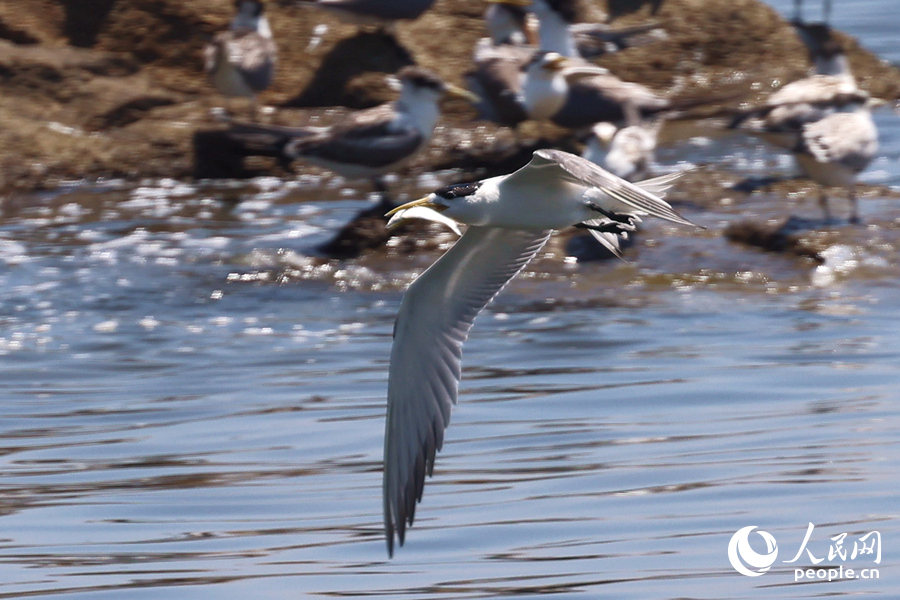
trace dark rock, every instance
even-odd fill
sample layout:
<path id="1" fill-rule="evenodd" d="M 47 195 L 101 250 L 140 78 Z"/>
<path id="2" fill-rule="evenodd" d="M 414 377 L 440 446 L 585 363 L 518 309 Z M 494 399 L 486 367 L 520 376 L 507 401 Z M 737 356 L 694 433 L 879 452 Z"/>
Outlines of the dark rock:
<path id="1" fill-rule="evenodd" d="M 824 262 L 817 249 L 811 245 L 804 235 L 822 225 L 821 221 L 813 221 L 792 216 L 777 224 L 761 223 L 748 220 L 742 221 L 729 225 L 724 232 L 725 237 L 733 242 L 758 247 L 767 251 L 790 254 L 810 258 L 820 263 Z"/>

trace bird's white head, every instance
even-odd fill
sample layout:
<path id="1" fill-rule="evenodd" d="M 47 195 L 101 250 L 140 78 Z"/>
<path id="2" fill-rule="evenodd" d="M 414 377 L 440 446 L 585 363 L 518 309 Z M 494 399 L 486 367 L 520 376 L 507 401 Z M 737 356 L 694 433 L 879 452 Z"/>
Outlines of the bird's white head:
<path id="1" fill-rule="evenodd" d="M 531 0 L 488 0 L 488 7 L 485 12 L 484 17 L 488 34 L 495 45 L 502 44 L 523 44 L 531 42 L 528 38 L 527 9 L 531 5 Z"/>
<path id="2" fill-rule="evenodd" d="M 606 122 L 602 122 L 593 126 L 592 131 L 593 135 L 606 147 L 608 148 L 619 129 L 612 123 Z"/>
<path id="3" fill-rule="evenodd" d="M 537 54 L 530 62 L 523 66 L 524 78 L 519 98 L 520 102 L 531 119 L 540 120 L 547 120 L 554 116 L 562 107 L 566 100 L 568 92 L 568 85 L 563 71 L 569 63 L 569 59 L 556 52 L 543 52 Z"/>
<path id="4" fill-rule="evenodd" d="M 396 75 L 401 85 L 400 97 L 397 102 L 399 107 L 412 119 L 415 125 L 426 137 L 430 137 L 436 123 L 439 113 L 438 103 L 443 96 L 447 95 L 462 98 L 472 102 L 478 102 L 481 98 L 466 90 L 444 82 L 433 72 L 417 66 L 409 66 L 404 68 Z"/>

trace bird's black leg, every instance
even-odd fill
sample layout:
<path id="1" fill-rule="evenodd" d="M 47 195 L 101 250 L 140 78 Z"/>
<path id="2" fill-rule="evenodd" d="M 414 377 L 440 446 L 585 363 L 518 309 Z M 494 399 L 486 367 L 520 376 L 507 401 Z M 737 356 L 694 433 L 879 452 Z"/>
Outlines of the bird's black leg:
<path id="1" fill-rule="evenodd" d="M 819 203 L 822 209 L 823 213 L 824 222 L 827 224 L 832 224 L 833 221 L 831 213 L 828 202 L 828 197 L 826 192 L 824 188 L 820 189 Z"/>
<path id="2" fill-rule="evenodd" d="M 590 209 L 601 214 L 602 215 L 607 218 L 618 223 L 633 225 L 633 215 L 616 213 L 605 209 L 599 205 L 593 202 L 586 202 L 585 205 Z"/>
<path id="3" fill-rule="evenodd" d="M 851 209 L 849 220 L 850 223 L 855 225 L 861 222 L 859 214 L 857 198 L 854 187 L 849 190 L 849 198 Z"/>
<path id="4" fill-rule="evenodd" d="M 584 223 L 579 223 L 574 226 L 577 228 L 585 229 L 602 233 L 622 234 L 629 230 L 624 227 L 622 223 L 615 221 L 616 222 L 611 222 L 600 225 L 596 225 Z"/>

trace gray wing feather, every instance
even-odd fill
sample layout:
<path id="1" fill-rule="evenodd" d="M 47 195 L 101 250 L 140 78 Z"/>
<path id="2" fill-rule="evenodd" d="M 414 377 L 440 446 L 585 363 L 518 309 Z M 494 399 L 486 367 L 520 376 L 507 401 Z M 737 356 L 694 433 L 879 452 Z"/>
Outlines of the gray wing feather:
<path id="1" fill-rule="evenodd" d="M 634 209 L 638 212 L 680 224 L 695 225 L 680 215 L 666 202 L 638 186 L 622 179 L 610 173 L 586 159 L 569 153 L 557 150 L 543 149 L 535 152 L 529 166 L 540 168 L 560 168 L 575 180 L 585 185 L 598 188 L 616 200 Z"/>
<path id="2" fill-rule="evenodd" d="M 837 113 L 804 127 L 800 151 L 808 152 L 820 163 L 838 163 L 854 171 L 862 171 L 871 161 L 878 150 L 878 132 L 869 112 L 863 110 L 853 113 Z"/>
<path id="3" fill-rule="evenodd" d="M 457 400 L 462 345 L 476 316 L 514 276 L 518 274 L 544 244 L 550 235 L 550 231 L 530 231 L 470 226 L 464 236 L 409 287 L 402 301 L 395 326 L 389 373 L 384 459 L 383 489 L 385 530 L 388 552 L 392 556 L 395 532 L 401 546 L 404 541 L 406 524 L 413 524 L 416 503 L 421 499 L 426 471 L 431 476 L 436 452 L 441 448 L 444 430 L 450 422 L 451 408 Z"/>
<path id="4" fill-rule="evenodd" d="M 342 123 L 335 126 L 318 130 L 312 135 L 297 138 L 287 145 L 285 151 L 291 157 L 316 157 L 338 163 L 350 163 L 376 168 L 385 167 L 406 159 L 415 152 L 427 141 L 420 131 L 410 123 L 398 118 L 392 104 L 354 112 Z"/>
<path id="5" fill-rule="evenodd" d="M 211 43 L 204 48 L 204 67 L 209 74 L 215 70 L 217 61 L 222 60 L 226 61 L 238 71 L 248 87 L 258 92 L 265 90 L 270 84 L 274 75 L 277 52 L 277 48 L 274 41 L 255 32 L 243 32 L 227 31 L 217 34 Z"/>
<path id="6" fill-rule="evenodd" d="M 475 69 L 465 75 L 470 88 L 482 99 L 478 106 L 480 117 L 505 125 L 515 125 L 527 119 L 527 114 L 517 98 L 521 88 L 521 69 L 530 59 L 533 54 L 531 49 L 507 45 L 493 46 L 486 43 L 479 43 L 474 56 Z"/>

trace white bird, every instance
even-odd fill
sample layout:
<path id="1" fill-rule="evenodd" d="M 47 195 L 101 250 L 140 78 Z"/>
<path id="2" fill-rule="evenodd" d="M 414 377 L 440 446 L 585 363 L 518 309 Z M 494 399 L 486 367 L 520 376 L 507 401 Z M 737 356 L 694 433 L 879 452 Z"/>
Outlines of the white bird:
<path id="1" fill-rule="evenodd" d="M 819 201 L 826 223 L 832 220 L 825 187 L 841 187 L 847 189 L 850 203 L 849 223 L 860 223 L 855 187 L 858 174 L 865 169 L 878 153 L 878 130 L 872 118 L 870 108 L 881 104 L 880 100 L 874 99 L 864 104 L 857 104 L 813 122 L 804 124 L 801 129 L 797 145 L 793 150 L 798 164 L 807 176 L 821 186 Z"/>
<path id="2" fill-rule="evenodd" d="M 430 209 L 469 226 L 463 236 L 409 287 L 401 303 L 395 325 L 389 372 L 384 454 L 383 496 L 385 529 L 388 554 L 393 555 L 395 535 L 402 546 L 407 525 L 413 523 L 416 503 L 421 499 L 426 471 L 430 475 L 457 397 L 462 345 L 476 316 L 491 300 L 539 251 L 554 230 L 577 224 L 587 227 L 604 245 L 617 253 L 617 234 L 633 230 L 639 215 L 650 215 L 681 224 L 692 224 L 656 195 L 611 174 L 583 158 L 557 150 L 537 150 L 527 165 L 509 175 L 494 177 L 479 182 L 449 186 L 391 211 L 395 220 L 406 218 L 405 211 Z"/>
<path id="3" fill-rule="evenodd" d="M 480 99 L 476 106 L 482 119 L 513 127 L 528 118 L 519 101 L 522 79 L 522 68 L 533 56 L 535 49 L 531 44 L 530 34 L 525 22 L 527 14 L 524 8 L 531 0 L 488 0 L 489 4 L 484 15 L 485 23 L 489 36 L 478 41 L 473 54 L 473 69 L 465 75 L 467 85 Z"/>
<path id="4" fill-rule="evenodd" d="M 854 190 L 857 174 L 867 167 L 878 151 L 878 132 L 871 115 L 871 108 L 883 103 L 858 87 L 840 43 L 831 34 L 831 29 L 825 24 L 806 24 L 794 22 L 797 32 L 808 48 L 816 70 L 815 74 L 787 84 L 769 96 L 761 106 L 741 112 L 729 123 L 730 128 L 754 135 L 775 146 L 791 152 L 805 175 L 822 186 L 847 188 L 851 202 L 850 223 L 859 222 L 858 208 Z M 827 194 L 823 188 L 819 199 L 826 222 L 831 220 Z"/>
<path id="5" fill-rule="evenodd" d="M 285 145 L 284 154 L 291 159 L 300 159 L 330 169 L 347 178 L 360 178 L 372 180 L 377 190 L 384 196 L 386 191 L 382 176 L 399 168 L 411 159 L 429 143 L 440 113 L 439 101 L 446 93 L 473 101 L 478 99 L 470 92 L 443 82 L 434 73 L 420 67 L 409 66 L 401 70 L 397 76 L 401 83 L 400 97 L 396 101 L 351 113 L 341 123 L 328 127 L 308 127 Z"/>
<path id="6" fill-rule="evenodd" d="M 527 73 L 523 87 L 524 103 L 543 106 L 558 105 L 559 109 L 548 118 L 563 128 L 578 129 L 588 128 L 599 122 L 624 122 L 628 110 L 634 110 L 641 116 L 651 115 L 672 108 L 672 103 L 644 85 L 625 81 L 585 60 L 580 55 L 570 26 L 575 18 L 574 4 L 569 0 L 533 0 L 531 9 L 538 19 L 541 51 L 556 53 L 570 59 L 572 68 L 579 67 L 580 71 L 568 70 L 566 74 L 577 75 L 556 80 L 551 87 L 536 85 L 531 87 L 528 80 L 532 73 Z M 542 116 L 529 115 L 533 118 L 547 118 Z M 596 71 L 588 73 L 592 66 Z"/>
<path id="7" fill-rule="evenodd" d="M 604 68 L 567 57 L 552 51 L 542 51 L 537 53 L 522 68 L 524 75 L 518 101 L 530 119 L 542 121 L 549 120 L 565 105 L 571 83 L 581 78 L 601 75 L 607 72 Z"/>
<path id="8" fill-rule="evenodd" d="M 213 84 L 219 92 L 226 96 L 252 98 L 255 107 L 256 95 L 267 88 L 274 77 L 277 49 L 267 19 L 264 14 L 264 5 L 257 0 L 238 0 L 235 4 L 238 12 L 231 22 L 229 30 L 219 33 L 204 49 L 204 67 Z"/>
<path id="9" fill-rule="evenodd" d="M 650 121 L 642 121 L 620 128 L 611 123 L 606 122 L 595 125 L 592 129 L 592 133 L 583 151 L 582 156 L 618 176 L 632 182 L 641 181 L 649 177 L 660 130 L 663 122 L 660 118 Z"/>
<path id="10" fill-rule="evenodd" d="M 503 45 L 524 46 L 535 45 L 536 41 L 528 25 L 528 13 L 526 9 L 530 4 L 530 0 L 487 0 L 488 4 L 484 14 L 485 26 L 492 44 L 497 45 Z"/>
<path id="11" fill-rule="evenodd" d="M 553 102 L 562 105 L 569 88 L 563 83 L 563 87 L 552 95 L 549 90 L 543 96 L 538 89 L 526 95 L 522 90 L 523 84 L 528 82 L 528 75 L 523 73 L 535 59 L 538 49 L 533 31 L 528 22 L 526 8 L 531 6 L 533 0 L 488 0 L 489 4 L 484 16 L 489 37 L 480 39 L 473 54 L 474 69 L 466 75 L 468 87 L 482 98 L 478 106 L 481 117 L 503 125 L 514 126 L 528 118 L 549 120 L 552 115 L 543 111 L 526 111 L 522 102 L 528 97 L 536 103 Z M 576 49 L 563 75 L 575 81 L 576 65 L 582 68 L 581 74 L 608 74 L 607 70 L 582 61 L 578 57 L 585 52 L 595 55 L 607 51 L 612 47 L 621 48 L 626 46 L 630 37 L 654 28 L 656 24 L 613 30 L 604 24 L 584 23 L 573 24 L 566 26 L 564 22 L 562 35 L 546 32 L 541 51 L 563 56 L 568 53 L 569 41 Z M 551 71 L 534 73 L 532 77 L 555 76 Z M 565 40 L 563 52 L 555 51 L 560 49 L 555 39 Z M 538 88 L 549 81 L 533 82 Z M 556 14 L 548 7 L 544 11 L 552 16 Z M 561 85 L 553 80 L 552 85 Z"/>
<path id="12" fill-rule="evenodd" d="M 577 23 L 577 3 L 570 0 L 507 0 L 524 2 L 531 5 L 531 11 L 538 20 L 540 44 L 545 51 L 553 51 L 572 58 L 595 58 L 607 53 L 619 51 L 631 45 L 633 36 L 645 34 L 653 30 L 660 30 L 658 23 L 654 22 L 626 27 L 614 28 L 604 23 Z"/>

